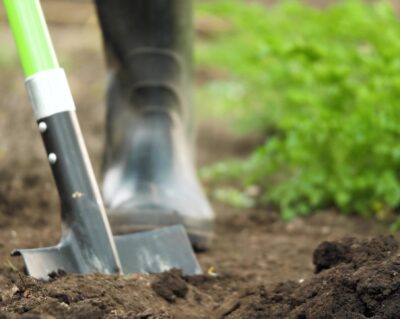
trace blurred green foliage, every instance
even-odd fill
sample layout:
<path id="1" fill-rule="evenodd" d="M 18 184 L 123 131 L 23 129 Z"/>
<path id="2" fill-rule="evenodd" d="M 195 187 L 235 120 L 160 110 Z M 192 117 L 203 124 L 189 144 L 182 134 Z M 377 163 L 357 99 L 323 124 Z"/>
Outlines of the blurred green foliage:
<path id="1" fill-rule="evenodd" d="M 261 132 L 267 136 L 265 144 L 261 145 L 244 161 L 232 161 L 218 164 L 203 171 L 204 177 L 219 180 L 240 182 L 240 191 L 254 184 L 262 190 L 255 199 L 257 204 L 271 203 L 280 208 L 283 217 L 287 219 L 308 214 L 317 209 L 335 206 L 342 212 L 389 218 L 400 205 L 400 28 L 399 21 L 387 0 L 366 4 L 361 1 L 347 0 L 322 10 L 291 1 L 269 8 L 254 4 L 246 4 L 242 1 L 226 0 L 200 4 L 197 11 L 200 17 L 225 24 L 222 31 L 202 37 L 197 49 L 197 63 L 201 69 L 208 69 L 219 75 L 200 89 L 199 103 L 209 104 L 215 113 L 233 119 L 233 126 L 241 132 Z M 400 226 L 400 220 L 393 227 Z"/>

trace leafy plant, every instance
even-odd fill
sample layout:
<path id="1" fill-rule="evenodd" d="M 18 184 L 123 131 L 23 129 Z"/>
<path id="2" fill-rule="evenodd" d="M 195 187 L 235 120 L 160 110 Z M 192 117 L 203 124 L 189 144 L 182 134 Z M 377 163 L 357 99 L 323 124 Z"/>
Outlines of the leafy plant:
<path id="1" fill-rule="evenodd" d="M 204 39 L 198 45 L 197 61 L 200 68 L 216 70 L 225 77 L 214 80 L 202 87 L 199 93 L 199 101 L 212 101 L 218 115 L 229 113 L 233 126 L 241 132 L 262 132 L 268 136 L 264 144 L 260 146 L 244 161 L 232 161 L 218 164 L 203 171 L 204 176 L 217 180 L 240 180 L 241 189 L 255 184 L 263 190 L 257 198 L 258 203 L 272 203 L 280 208 L 283 217 L 288 219 L 310 213 L 316 209 L 335 206 L 343 212 L 386 218 L 396 210 L 400 203 L 400 28 L 398 19 L 388 1 L 379 1 L 367 4 L 360 0 L 346 0 L 323 10 L 304 5 L 296 1 L 284 2 L 271 8 L 230 0 L 201 4 L 198 8 L 199 15 L 223 20 L 231 26 L 226 31 Z"/>

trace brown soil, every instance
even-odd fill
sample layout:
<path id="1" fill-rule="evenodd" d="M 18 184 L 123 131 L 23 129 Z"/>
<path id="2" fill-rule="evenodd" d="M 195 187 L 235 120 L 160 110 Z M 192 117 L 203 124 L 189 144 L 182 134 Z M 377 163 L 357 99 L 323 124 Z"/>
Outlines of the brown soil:
<path id="1" fill-rule="evenodd" d="M 306 279 L 287 280 L 273 286 L 265 284 L 269 280 L 253 281 L 243 281 L 244 277 L 228 275 L 205 275 L 189 277 L 183 276 L 180 271 L 174 270 L 158 275 L 107 276 L 98 274 L 86 276 L 60 274 L 47 283 L 41 282 L 25 276 L 16 270 L 2 269 L 1 286 L 1 318 L 228 318 L 232 319 L 253 318 L 291 318 L 295 319 L 340 318 L 397 318 L 400 310 L 400 258 L 398 254 L 399 243 L 390 235 L 363 240 L 348 238 L 334 242 L 323 242 L 314 252 L 314 263 L 318 273 Z"/>
<path id="2" fill-rule="evenodd" d="M 10 58 L 8 63 L 1 65 L 0 92 L 0 318 L 149 318 L 398 318 L 400 261 L 397 256 L 397 241 L 389 236 L 364 240 L 346 239 L 335 241 L 345 236 L 369 237 L 387 233 L 387 227 L 376 222 L 355 217 L 338 215 L 333 211 L 327 211 L 288 223 L 281 222 L 273 210 L 239 210 L 213 202 L 217 215 L 216 237 L 211 250 L 197 255 L 206 276 L 184 277 L 178 270 L 158 275 L 135 274 L 126 276 L 108 276 L 96 274 L 87 276 L 58 274 L 48 283 L 41 282 L 24 275 L 22 260 L 9 257 L 12 249 L 38 247 L 56 244 L 60 234 L 58 199 L 40 140 L 23 88 L 23 79 L 15 59 Z M 98 172 L 101 154 L 104 117 L 103 92 L 105 73 L 103 69 L 99 36 L 95 23 L 71 26 L 56 24 L 51 29 L 61 61 L 67 71 L 78 107 L 78 114 L 91 157 Z M 198 156 L 200 166 L 228 157 L 242 156 L 253 140 L 235 138 L 218 123 L 206 122 L 199 125 Z M 0 25 L 0 41 L 11 57 L 14 49 L 7 27 Z"/>

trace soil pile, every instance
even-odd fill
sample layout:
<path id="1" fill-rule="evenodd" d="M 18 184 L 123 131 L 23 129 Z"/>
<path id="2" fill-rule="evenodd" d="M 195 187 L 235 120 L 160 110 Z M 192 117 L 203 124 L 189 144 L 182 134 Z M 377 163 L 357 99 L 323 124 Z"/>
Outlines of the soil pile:
<path id="1" fill-rule="evenodd" d="M 314 252 L 314 262 L 317 274 L 308 280 L 296 282 L 290 281 L 279 284 L 275 289 L 269 291 L 263 286 L 250 290 L 238 300 L 240 307 L 226 318 L 294 318 L 298 319 L 345 318 L 353 319 L 370 318 L 382 319 L 399 318 L 400 314 L 400 259 L 397 254 L 398 248 L 398 242 L 391 236 L 387 236 L 364 240 L 358 240 L 354 238 L 348 238 L 335 242 L 323 242 Z"/>
<path id="2" fill-rule="evenodd" d="M 226 318 L 230 319 L 283 318 L 303 319 L 340 318 L 359 319 L 364 318 L 387 319 L 400 317 L 400 258 L 397 253 L 399 244 L 392 236 L 383 236 L 364 240 L 352 238 L 345 238 L 339 241 L 324 242 L 318 246 L 313 255 L 316 274 L 305 280 L 283 282 L 272 288 L 261 285 L 255 287 L 240 278 L 225 276 L 203 276 L 185 277 L 180 271 L 175 270 L 158 275 L 107 276 L 101 275 L 80 276 L 76 275 L 53 274 L 50 282 L 44 283 L 25 276 L 14 270 L 10 270 L 0 278 L 2 289 L 0 293 L 0 318 L 122 318 Z"/>

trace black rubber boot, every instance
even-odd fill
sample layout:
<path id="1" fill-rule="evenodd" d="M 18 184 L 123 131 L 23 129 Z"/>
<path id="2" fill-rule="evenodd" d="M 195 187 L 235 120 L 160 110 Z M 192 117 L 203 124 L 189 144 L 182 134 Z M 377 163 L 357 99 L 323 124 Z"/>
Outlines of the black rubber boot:
<path id="1" fill-rule="evenodd" d="M 155 228 L 166 225 L 181 224 L 185 225 L 194 246 L 201 250 L 207 248 L 213 234 L 214 215 L 196 176 L 191 150 L 192 108 L 191 94 L 192 52 L 192 0 L 96 0 L 98 14 L 103 34 L 109 73 L 106 146 L 103 170 L 103 194 L 112 228 L 115 233 L 126 233 Z"/>

